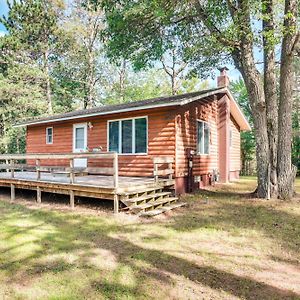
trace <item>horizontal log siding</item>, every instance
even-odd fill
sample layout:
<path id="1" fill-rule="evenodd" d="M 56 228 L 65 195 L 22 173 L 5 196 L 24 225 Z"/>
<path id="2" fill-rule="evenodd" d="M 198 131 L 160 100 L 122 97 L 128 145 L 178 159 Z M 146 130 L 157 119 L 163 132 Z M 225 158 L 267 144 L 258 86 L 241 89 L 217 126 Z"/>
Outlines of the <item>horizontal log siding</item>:
<path id="1" fill-rule="evenodd" d="M 217 100 L 212 99 L 207 103 L 195 102 L 181 109 L 176 117 L 176 177 L 182 177 L 187 176 L 188 169 L 187 168 L 188 162 L 186 154 L 187 149 L 190 148 L 196 151 L 197 145 L 197 120 L 202 120 L 209 123 L 210 131 L 210 151 L 209 155 L 195 155 L 193 161 L 193 176 L 201 175 L 211 173 L 213 170 L 218 168 L 218 135 L 217 131 L 218 117 L 218 105 Z"/>
<path id="2" fill-rule="evenodd" d="M 239 127 L 233 118 L 231 116 L 230 121 L 230 126 L 232 134 L 232 143 L 230 149 L 230 171 L 239 171 L 241 168 L 241 158 L 240 160 L 241 153 L 240 146 L 241 148 L 240 135 L 240 131 Z"/>
<path id="3" fill-rule="evenodd" d="M 103 151 L 107 151 L 107 121 L 142 116 L 148 116 L 148 155 L 119 155 L 119 174 L 125 176 L 153 176 L 153 166 L 152 157 L 165 155 L 175 157 L 175 108 L 168 108 L 142 111 L 127 113 L 109 115 L 83 119 L 72 121 L 41 125 L 29 126 L 27 130 L 27 153 L 61 153 L 72 152 L 73 146 L 73 124 L 87 122 L 91 122 L 93 126 L 91 129 L 88 129 L 88 145 L 89 149 L 101 146 Z M 91 167 L 110 167 L 112 163 L 111 160 L 90 160 L 88 166 Z M 46 127 L 53 127 L 53 145 L 47 145 L 45 141 Z M 65 165 L 69 162 L 55 161 L 41 161 L 41 165 Z"/>

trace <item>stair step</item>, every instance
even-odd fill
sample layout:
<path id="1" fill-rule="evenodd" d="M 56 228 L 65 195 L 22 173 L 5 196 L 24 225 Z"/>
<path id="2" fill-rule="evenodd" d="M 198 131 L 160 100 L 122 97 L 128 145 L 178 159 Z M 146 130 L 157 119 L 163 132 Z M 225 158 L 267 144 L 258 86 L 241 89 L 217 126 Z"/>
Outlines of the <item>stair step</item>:
<path id="1" fill-rule="evenodd" d="M 171 195 L 171 192 L 159 192 L 161 193 L 150 194 L 146 194 L 148 195 L 137 197 L 127 199 L 129 200 L 124 200 L 124 202 L 131 203 L 135 203 L 141 201 L 142 201 L 153 198 L 163 197 L 169 195 Z"/>
<path id="2" fill-rule="evenodd" d="M 146 183 L 145 185 L 131 186 L 124 188 L 120 188 L 120 193 L 123 195 L 131 195 L 137 193 L 141 193 L 147 191 L 163 189 L 167 187 L 169 187 L 174 186 L 175 182 L 174 179 L 170 180 L 168 179 L 164 179 L 166 180 L 160 180 L 157 184 L 156 182 L 150 183 Z"/>
<path id="3" fill-rule="evenodd" d="M 155 216 L 160 214 L 171 210 L 177 208 L 181 207 L 186 205 L 186 203 L 171 203 L 173 204 L 168 204 L 162 207 L 147 211 L 139 213 L 139 216 L 146 217 L 150 217 Z"/>
<path id="4" fill-rule="evenodd" d="M 175 197 L 169 197 L 164 199 L 155 201 L 151 201 L 144 204 L 134 205 L 129 207 L 129 210 L 143 210 L 154 207 L 165 204 L 171 202 L 177 201 L 179 199 Z"/>
<path id="5" fill-rule="evenodd" d="M 164 189 L 161 187 L 153 187 L 151 188 L 139 189 L 129 192 L 127 192 L 121 193 L 121 197 L 134 195 L 137 194 L 141 194 L 151 192 L 160 191 Z"/>

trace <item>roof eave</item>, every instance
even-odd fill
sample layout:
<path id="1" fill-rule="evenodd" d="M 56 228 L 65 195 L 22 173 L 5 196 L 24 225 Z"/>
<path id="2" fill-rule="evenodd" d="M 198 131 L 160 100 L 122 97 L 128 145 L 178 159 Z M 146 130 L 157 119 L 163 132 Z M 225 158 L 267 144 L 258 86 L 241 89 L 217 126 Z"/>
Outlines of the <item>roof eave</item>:
<path id="1" fill-rule="evenodd" d="M 113 114 L 126 112 L 156 108 L 163 107 L 179 106 L 181 104 L 176 102 L 175 102 L 173 103 L 166 104 L 160 105 L 149 105 L 141 107 L 137 107 L 122 109 L 112 111 L 100 112 L 86 114 L 74 116 L 59 118 L 48 120 L 44 120 L 38 121 L 40 120 L 26 122 L 14 125 L 13 127 L 21 127 L 35 125 L 43 124 L 52 123 L 77 119 L 87 118 L 97 116 Z"/>
<path id="2" fill-rule="evenodd" d="M 238 104 L 234 98 L 232 94 L 229 89 L 227 89 L 227 93 L 230 99 L 231 103 L 233 107 L 232 107 L 231 111 L 237 122 L 240 127 L 240 130 L 243 131 L 250 131 L 252 130 L 250 125 L 247 119 L 244 114 L 241 110 Z"/>
<path id="3" fill-rule="evenodd" d="M 119 109 L 112 111 L 100 112 L 84 114 L 75 116 L 65 117 L 48 120 L 40 120 L 42 121 L 36 120 L 30 121 L 14 125 L 13 127 L 22 127 L 41 124 L 55 123 L 58 122 L 71 120 L 78 119 L 87 118 L 97 116 L 113 114 L 133 111 L 151 109 L 162 107 L 181 106 L 188 104 L 196 100 L 198 100 L 220 93 L 226 92 L 227 88 L 221 88 L 216 90 L 215 90 L 205 93 L 204 94 L 192 97 L 190 99 L 184 100 L 179 100 L 175 102 L 164 103 L 151 105 L 147 105 L 140 107 L 139 106 L 130 108 Z"/>

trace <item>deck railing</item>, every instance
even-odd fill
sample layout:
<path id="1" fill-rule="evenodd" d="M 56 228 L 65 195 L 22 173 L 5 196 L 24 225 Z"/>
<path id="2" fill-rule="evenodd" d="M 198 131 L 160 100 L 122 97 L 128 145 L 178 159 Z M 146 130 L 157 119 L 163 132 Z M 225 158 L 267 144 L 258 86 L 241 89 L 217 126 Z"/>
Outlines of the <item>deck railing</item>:
<path id="1" fill-rule="evenodd" d="M 17 178 L 15 175 L 15 170 L 36 172 L 36 181 L 42 181 L 42 173 L 52 173 L 65 174 L 69 176 L 70 190 L 70 204 L 73 209 L 74 205 L 74 193 L 72 185 L 76 183 L 76 175 L 93 174 L 109 175 L 113 177 L 114 199 L 114 204 L 115 212 L 118 212 L 119 206 L 118 192 L 119 184 L 118 154 L 114 152 L 95 152 L 91 153 L 87 152 L 83 152 L 79 153 L 41 153 L 19 154 L 6 154 L 0 155 L 0 171 L 10 172 L 11 179 Z M 159 157 L 154 157 L 153 160 L 154 171 L 153 173 L 155 182 L 158 183 L 161 177 L 166 177 L 170 180 L 173 180 L 174 168 L 173 170 L 174 157 L 161 156 Z M 74 159 L 106 159 L 105 165 L 107 164 L 107 160 L 112 160 L 112 167 L 89 167 L 87 162 L 87 167 L 74 167 Z M 66 165 L 69 160 L 69 166 L 50 166 L 52 160 L 60 160 L 62 165 Z M 41 189 L 39 184 L 36 185 L 37 195 L 37 202 L 41 203 Z M 15 200 L 15 184 L 11 182 L 11 199 Z M 47 162 L 46 166 L 44 163 L 45 159 Z"/>
<path id="2" fill-rule="evenodd" d="M 52 172 L 66 174 L 70 177 L 70 183 L 71 185 L 76 183 L 75 177 L 76 173 L 80 172 L 109 175 L 113 176 L 114 200 L 114 210 L 116 214 L 119 209 L 119 201 L 117 191 L 119 186 L 118 163 L 118 154 L 114 152 L 87 153 L 84 152 L 80 153 L 41 153 L 19 154 L 6 154 L 0 155 L 0 162 L 3 161 L 6 163 L 0 164 L 0 171 L 5 170 L 11 173 L 11 178 L 15 178 L 15 170 L 19 170 L 36 171 L 36 180 L 41 181 L 41 173 L 45 172 L 46 173 Z M 112 159 L 112 167 L 104 167 L 106 168 L 97 167 L 89 168 L 87 163 L 87 167 L 79 168 L 74 167 L 74 160 L 79 158 L 94 159 Z M 69 167 L 49 166 L 48 163 L 52 160 L 69 160 Z M 70 205 L 73 209 L 75 205 L 74 189 L 70 189 L 69 193 L 70 199 Z M 36 188 L 37 194 L 37 202 L 41 204 L 41 189 L 38 184 Z M 11 182 L 11 200 L 15 200 L 15 185 Z M 47 160 L 47 166 L 41 166 L 41 160 Z M 27 164 L 28 161 L 33 161 L 33 163 Z"/>
<path id="3" fill-rule="evenodd" d="M 155 157 L 153 158 L 154 170 L 153 175 L 154 173 L 154 178 L 155 182 L 158 182 L 160 176 L 168 176 L 168 179 L 171 180 L 173 179 L 174 170 L 173 168 L 174 158 L 172 157 L 166 156 L 162 156 L 160 157 Z M 164 168 L 161 167 L 164 166 Z"/>
<path id="4" fill-rule="evenodd" d="M 11 173 L 11 178 L 15 178 L 15 170 L 23 170 L 36 172 L 36 179 L 37 181 L 41 180 L 41 173 L 50 173 L 67 174 L 70 178 L 70 184 L 76 183 L 75 176 L 78 173 L 88 173 L 109 175 L 113 176 L 113 186 L 116 190 L 119 186 L 118 165 L 118 154 L 114 152 L 83 153 L 43 153 L 21 154 L 6 154 L 0 155 L 0 162 L 4 161 L 5 163 L 0 164 L 0 170 L 5 170 Z M 78 167 L 74 167 L 74 160 L 79 158 L 88 159 L 112 159 L 112 167 L 87 167 Z M 62 160 L 64 161 L 69 160 L 69 167 L 59 166 L 49 166 L 49 160 Z M 47 165 L 42 167 L 41 160 L 47 160 Z M 35 162 L 31 164 L 23 163 L 29 160 Z"/>

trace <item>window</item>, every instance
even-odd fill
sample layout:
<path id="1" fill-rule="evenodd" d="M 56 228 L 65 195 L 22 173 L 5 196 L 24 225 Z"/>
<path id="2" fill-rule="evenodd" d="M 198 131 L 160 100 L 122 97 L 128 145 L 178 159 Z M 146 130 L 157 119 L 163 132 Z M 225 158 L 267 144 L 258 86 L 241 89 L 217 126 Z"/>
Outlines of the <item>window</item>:
<path id="1" fill-rule="evenodd" d="M 73 151 L 76 152 L 81 152 L 86 150 L 87 148 L 87 123 L 76 123 L 78 124 L 73 124 Z"/>
<path id="2" fill-rule="evenodd" d="M 50 127 L 46 128 L 46 144 L 52 144 L 53 142 L 53 127 Z"/>
<path id="3" fill-rule="evenodd" d="M 199 121 L 198 120 L 197 133 L 197 152 L 200 154 L 209 154 L 210 133 L 209 127 L 207 122 Z"/>
<path id="4" fill-rule="evenodd" d="M 108 134 L 109 136 L 108 141 L 109 151 L 115 151 L 119 153 L 128 154 L 132 154 L 147 153 L 147 117 L 142 118 L 126 119 L 123 120 L 111 121 L 108 122 Z"/>
<path id="5" fill-rule="evenodd" d="M 77 127 L 79 128 L 75 128 L 75 149 L 84 149 L 85 147 L 85 138 L 84 127 Z"/>

